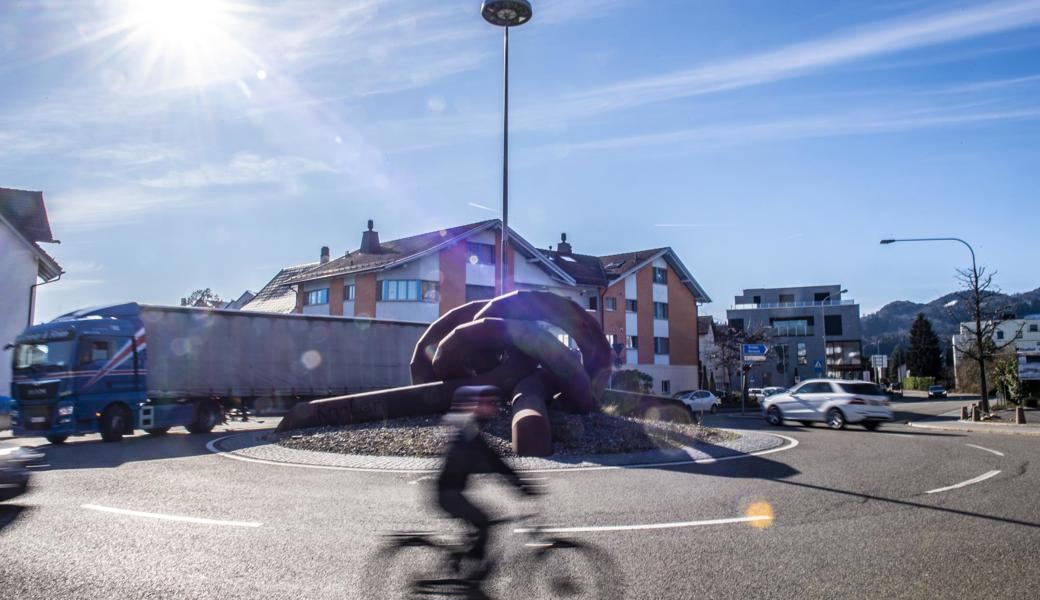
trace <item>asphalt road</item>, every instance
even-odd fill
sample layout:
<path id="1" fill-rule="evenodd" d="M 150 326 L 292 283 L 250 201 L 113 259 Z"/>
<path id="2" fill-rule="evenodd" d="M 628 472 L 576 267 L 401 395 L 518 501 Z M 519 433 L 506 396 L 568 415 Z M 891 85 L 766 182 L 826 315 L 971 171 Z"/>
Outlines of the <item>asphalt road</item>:
<path id="1" fill-rule="evenodd" d="M 494 481 L 483 482 L 477 496 L 499 516 L 541 509 L 550 522 L 564 527 L 688 524 L 658 528 L 578 532 L 570 535 L 608 550 L 621 569 L 626 598 L 1036 598 L 1040 585 L 1040 477 L 1029 463 L 1040 455 L 1040 438 L 924 431 L 893 424 L 873 433 L 851 425 L 846 431 L 799 427 L 769 428 L 759 421 L 719 416 L 715 425 L 778 432 L 798 440 L 796 448 L 763 456 L 704 465 L 559 473 L 548 476 L 549 496 L 535 503 L 520 500 Z M 0 506 L 0 586 L 3 598 L 372 598 L 363 578 L 377 545 L 380 533 L 391 530 L 439 528 L 442 524 L 425 504 L 428 483 L 413 475 L 304 469 L 236 461 L 207 452 L 206 442 L 216 437 L 172 433 L 164 438 L 136 437 L 115 445 L 88 438 L 58 447 L 43 446 L 49 466 L 37 469 L 31 493 Z M 958 401 L 899 403 L 896 415 L 903 421 L 955 409 Z M 772 521 L 688 525 L 746 515 L 772 511 Z M 197 519 L 171 520 L 91 509 L 85 505 Z M 500 587 L 517 592 L 516 598 L 535 598 L 527 587 L 505 583 Z M 931 493 L 994 471 L 1000 472 L 978 483 Z M 503 532 L 496 542 L 516 546 L 518 536 Z M 40 440 L 5 440 L 0 445 L 37 444 Z"/>

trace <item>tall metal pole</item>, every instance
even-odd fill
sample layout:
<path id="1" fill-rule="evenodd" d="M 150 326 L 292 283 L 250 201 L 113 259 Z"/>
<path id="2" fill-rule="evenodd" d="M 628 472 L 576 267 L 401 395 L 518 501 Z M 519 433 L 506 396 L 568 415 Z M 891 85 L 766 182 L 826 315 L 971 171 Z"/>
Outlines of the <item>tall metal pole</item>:
<path id="1" fill-rule="evenodd" d="M 509 28 L 507 25 L 504 29 L 504 87 L 503 136 L 503 172 L 502 195 L 502 223 L 500 257 L 500 271 L 499 294 L 506 294 L 507 269 L 508 265 L 507 258 L 508 238 L 509 234 L 508 223 L 508 134 L 509 76 Z"/>

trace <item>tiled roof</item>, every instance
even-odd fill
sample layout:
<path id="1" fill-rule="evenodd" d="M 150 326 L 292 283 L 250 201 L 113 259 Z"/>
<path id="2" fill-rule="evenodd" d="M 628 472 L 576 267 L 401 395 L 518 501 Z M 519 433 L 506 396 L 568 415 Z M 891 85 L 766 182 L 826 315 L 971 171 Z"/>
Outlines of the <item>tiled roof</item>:
<path id="1" fill-rule="evenodd" d="M 383 253 L 377 254 L 364 254 L 358 250 L 352 251 L 341 257 L 332 260 L 318 267 L 301 272 L 292 278 L 293 283 L 366 271 L 406 259 L 430 250 L 441 244 L 475 230 L 488 227 L 498 220 L 488 220 L 380 243 Z"/>
<path id="2" fill-rule="evenodd" d="M 572 253 L 565 255 L 560 255 L 557 251 L 547 250 L 539 250 L 542 254 L 549 258 L 552 262 L 573 278 L 577 284 L 584 285 L 606 286 L 608 280 L 600 259 L 594 256 Z"/>
<path id="3" fill-rule="evenodd" d="M 4 188 L 0 188 L 0 215 L 17 229 L 21 235 L 31 242 L 54 242 L 47 215 L 42 192 L 38 192 Z"/>
<path id="4" fill-rule="evenodd" d="M 240 310 L 277 313 L 290 313 L 294 311 L 296 306 L 296 293 L 290 281 L 294 277 L 319 265 L 319 263 L 315 262 L 306 264 L 288 267 L 284 268 L 247 303 Z"/>
<path id="5" fill-rule="evenodd" d="M 611 279 L 618 277 L 654 256 L 668 250 L 667 248 L 657 248 L 651 249 L 598 257 L 601 263 L 607 276 Z"/>
<path id="6" fill-rule="evenodd" d="M 713 318 L 710 316 L 697 316 L 697 327 L 698 335 L 706 335 L 711 329 L 713 325 Z"/>

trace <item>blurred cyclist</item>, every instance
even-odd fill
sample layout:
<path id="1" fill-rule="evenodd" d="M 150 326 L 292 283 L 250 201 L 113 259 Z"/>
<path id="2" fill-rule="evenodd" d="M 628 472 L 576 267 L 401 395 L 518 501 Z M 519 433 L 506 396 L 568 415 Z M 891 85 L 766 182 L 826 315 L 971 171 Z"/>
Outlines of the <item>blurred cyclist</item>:
<path id="1" fill-rule="evenodd" d="M 525 482 L 506 464 L 495 450 L 480 436 L 481 428 L 496 415 L 501 397 L 499 389 L 492 386 L 463 386 L 455 392 L 451 410 L 444 420 L 456 429 L 446 450 L 444 463 L 437 482 L 437 504 L 448 514 L 469 524 L 474 530 L 472 547 L 458 558 L 467 557 L 477 562 L 476 577 L 482 578 L 491 567 L 485 564 L 485 553 L 489 535 L 490 520 L 487 514 L 469 501 L 464 492 L 471 474 L 494 473 L 502 475 L 514 486 L 526 495 L 538 495 L 538 488 Z"/>

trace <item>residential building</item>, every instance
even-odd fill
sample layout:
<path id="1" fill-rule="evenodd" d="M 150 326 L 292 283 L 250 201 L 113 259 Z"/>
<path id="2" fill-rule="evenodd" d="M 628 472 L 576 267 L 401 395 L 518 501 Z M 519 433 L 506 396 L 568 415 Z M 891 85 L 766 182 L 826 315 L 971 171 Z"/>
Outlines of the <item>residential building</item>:
<path id="1" fill-rule="evenodd" d="M 713 356 L 716 351 L 716 340 L 722 326 L 714 322 L 713 316 L 698 316 L 697 322 L 698 336 L 699 361 L 708 380 L 703 387 L 711 387 L 714 381 L 714 389 L 724 389 L 727 383 L 725 369 Z"/>
<path id="2" fill-rule="evenodd" d="M 990 328 L 988 322 L 983 327 L 983 332 L 992 329 L 992 340 L 997 346 L 1007 348 L 1007 354 L 1018 354 L 1020 377 L 1026 372 L 1025 379 L 1030 380 L 1037 378 L 1033 371 L 1040 370 L 1040 314 L 1037 315 L 1028 315 L 1020 319 L 1012 319 L 998 323 L 995 328 Z M 971 359 L 964 357 L 963 350 L 974 346 L 975 322 L 961 322 L 958 333 L 951 338 L 954 351 L 954 370 L 956 386 L 960 390 L 964 374 L 962 370 L 966 363 L 970 363 Z"/>
<path id="3" fill-rule="evenodd" d="M 733 308 L 727 311 L 728 324 L 735 329 L 764 334 L 769 338 L 770 353 L 766 361 L 754 363 L 749 375 L 753 387 L 775 386 L 788 387 L 803 379 L 822 376 L 851 379 L 863 377 L 859 305 L 853 299 L 843 299 L 841 285 L 823 285 L 798 287 L 745 289 L 741 295 L 735 297 Z"/>
<path id="4" fill-rule="evenodd" d="M 52 234 L 45 206 L 42 192 L 28 191 L 0 188 L 0 282 L 0 308 L 0 348 L 6 346 L 34 320 L 36 290 L 38 285 L 54 281 L 60 277 L 63 272 L 59 264 L 40 247 L 39 243 L 57 243 Z M 0 395 L 8 395 L 10 388 L 12 357 L 9 350 L 0 351 Z"/>
<path id="5" fill-rule="evenodd" d="M 322 247 L 318 262 L 283 269 L 242 309 L 347 316 L 430 323 L 451 309 L 473 300 L 490 298 L 513 290 L 542 290 L 570 298 L 598 318 L 623 368 L 638 368 L 654 377 L 656 391 L 663 393 L 696 386 L 699 363 L 696 324 L 698 304 L 711 300 L 670 247 L 599 257 L 574 252 L 564 233 L 555 250 L 537 248 L 511 229 L 508 238 L 505 291 L 500 288 L 501 221 L 493 219 L 383 242 L 370 220 L 359 247 L 333 259 L 329 247 Z M 571 343 L 562 332 L 558 332 L 562 343 Z"/>

